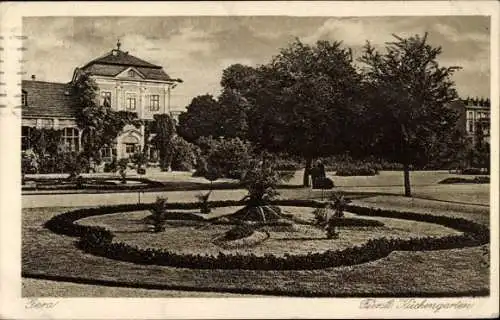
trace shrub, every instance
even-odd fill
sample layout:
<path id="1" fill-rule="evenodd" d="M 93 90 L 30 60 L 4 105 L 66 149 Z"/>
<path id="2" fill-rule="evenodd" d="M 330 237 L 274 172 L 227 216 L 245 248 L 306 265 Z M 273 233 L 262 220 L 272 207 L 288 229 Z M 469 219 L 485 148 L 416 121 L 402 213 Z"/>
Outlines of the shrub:
<path id="1" fill-rule="evenodd" d="M 330 219 L 329 219 L 327 223 L 326 229 L 327 233 L 327 238 L 330 239 L 338 239 L 339 235 L 338 231 L 337 230 L 338 223 L 339 218 L 334 217 Z"/>
<path id="2" fill-rule="evenodd" d="M 147 164 L 148 160 L 147 155 L 143 152 L 137 152 L 131 156 L 130 159 L 132 163 L 136 165 L 136 167 L 138 174 L 145 174 L 145 172 L 146 171 L 144 170 L 140 170 Z M 144 172 L 144 173 L 142 173 L 140 172 Z"/>
<path id="3" fill-rule="evenodd" d="M 121 177 L 122 183 L 126 183 L 126 170 L 128 166 L 128 159 L 122 158 L 124 159 L 120 159 L 117 164 L 118 170 Z"/>
<path id="4" fill-rule="evenodd" d="M 468 175 L 477 175 L 484 174 L 484 171 L 480 168 L 466 168 L 461 170 L 461 174 Z"/>
<path id="5" fill-rule="evenodd" d="M 333 193 L 327 206 L 335 211 L 335 216 L 340 218 L 344 216 L 344 212 L 348 203 L 352 202 L 343 195 L 344 194 L 338 193 Z"/>
<path id="6" fill-rule="evenodd" d="M 208 171 L 208 168 L 212 167 L 216 169 L 221 178 L 225 178 L 240 179 L 243 173 L 250 165 L 252 157 L 252 152 L 253 148 L 249 142 L 236 138 L 222 138 L 215 139 L 211 137 L 203 137 L 197 140 L 197 144 L 201 150 L 201 156 L 206 160 L 206 168 L 199 168 L 197 175 L 201 175 L 203 171 Z"/>
<path id="7" fill-rule="evenodd" d="M 293 159 L 281 157 L 277 157 L 279 158 L 276 161 L 276 169 L 282 171 L 296 171 L 302 168 L 300 161 L 297 161 Z"/>
<path id="8" fill-rule="evenodd" d="M 456 177 L 447 178 L 438 182 L 440 184 L 451 184 L 466 183 L 481 184 L 485 184 L 490 183 L 490 179 L 489 177 L 481 176 L 477 176 L 472 179 Z"/>
<path id="9" fill-rule="evenodd" d="M 321 208 L 317 208 L 313 211 L 314 219 L 314 224 L 320 227 L 324 227 L 326 224 L 328 211 L 329 210 L 325 207 Z"/>
<path id="10" fill-rule="evenodd" d="M 360 166 L 350 165 L 346 165 L 337 169 L 336 174 L 338 176 L 371 176 L 376 175 L 378 174 L 378 170 L 376 167 L 369 164 L 365 164 Z"/>
<path id="11" fill-rule="evenodd" d="M 190 143 L 185 140 L 179 136 L 175 136 L 172 140 L 171 144 L 172 150 L 172 161 L 171 166 L 172 170 L 179 171 L 190 171 L 195 167 L 197 154 L 196 145 Z"/>
<path id="12" fill-rule="evenodd" d="M 265 159 L 262 161 L 252 160 L 248 170 L 244 174 L 242 178 L 242 184 L 248 192 L 248 195 L 243 199 L 248 199 L 250 206 L 261 206 L 266 204 L 280 194 L 276 191 L 276 188 L 278 183 L 282 181 L 283 177 L 282 173 L 277 170 L 274 162 L 270 159 Z"/>
<path id="13" fill-rule="evenodd" d="M 80 154 L 74 153 L 67 153 L 62 155 L 62 159 L 64 167 L 64 171 L 69 173 L 69 179 L 76 179 L 80 174 L 80 173 L 88 171 L 90 166 L 89 162 L 86 157 Z"/>
<path id="14" fill-rule="evenodd" d="M 154 232 L 160 232 L 165 230 L 165 222 L 164 213 L 166 209 L 167 198 L 164 198 L 158 197 L 156 201 L 153 205 L 150 211 L 152 213 L 150 221 L 152 222 Z"/>
<path id="15" fill-rule="evenodd" d="M 111 162 L 107 163 L 105 163 L 104 168 L 104 172 L 109 173 L 115 173 L 118 169 L 118 167 L 116 159 L 113 158 Z"/>
<path id="16" fill-rule="evenodd" d="M 333 171 L 344 170 L 344 168 L 359 167 L 367 167 L 375 169 L 378 171 L 386 170 L 391 171 L 397 171 L 402 170 L 402 165 L 398 163 L 389 162 L 383 159 L 379 159 L 374 157 L 369 157 L 365 159 L 354 159 L 348 155 L 342 155 L 340 156 L 334 156 L 323 158 L 321 160 L 327 169 L 327 171 Z"/>
<path id="17" fill-rule="evenodd" d="M 33 152 L 28 150 L 29 151 L 23 151 L 21 155 L 21 165 L 22 173 L 25 174 L 32 174 L 37 173 L 39 165 L 39 160 L 37 155 Z"/>

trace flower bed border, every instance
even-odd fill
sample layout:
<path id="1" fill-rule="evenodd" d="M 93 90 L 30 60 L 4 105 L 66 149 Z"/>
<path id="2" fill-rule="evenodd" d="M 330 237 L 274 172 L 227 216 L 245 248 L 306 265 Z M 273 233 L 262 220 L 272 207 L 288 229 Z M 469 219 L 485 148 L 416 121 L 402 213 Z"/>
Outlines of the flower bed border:
<path id="1" fill-rule="evenodd" d="M 152 180 L 147 178 L 135 177 L 126 178 L 127 181 L 134 181 L 143 183 L 143 185 L 110 184 L 104 183 L 109 180 L 120 180 L 120 177 L 95 177 L 93 178 L 84 178 L 82 186 L 79 188 L 76 181 L 71 181 L 66 178 L 51 179 L 47 178 L 39 178 L 27 179 L 27 180 L 36 182 L 35 186 L 23 186 L 21 191 L 48 191 L 59 190 L 63 191 L 74 190 L 126 190 L 139 190 L 165 187 L 162 182 Z M 90 180 L 103 182 L 103 185 L 97 185 L 86 183 Z M 54 184 L 41 185 L 36 183 L 54 182 Z M 63 181 L 68 183 L 66 185 L 62 184 Z"/>
<path id="2" fill-rule="evenodd" d="M 435 223 L 465 232 L 461 235 L 453 235 L 441 237 L 427 237 L 407 239 L 393 239 L 381 238 L 370 240 L 360 246 L 351 247 L 341 250 L 328 250 L 322 253 L 277 256 L 273 255 L 257 256 L 253 254 L 226 254 L 220 253 L 216 256 L 211 256 L 195 254 L 180 254 L 158 249 L 142 249 L 126 244 L 113 242 L 113 233 L 102 227 L 80 225 L 75 223 L 79 219 L 91 216 L 150 209 L 153 204 L 133 204 L 108 206 L 70 211 L 54 217 L 45 223 L 45 227 L 56 233 L 79 238 L 76 246 L 85 252 L 99 256 L 117 260 L 141 264 L 200 269 L 239 269 L 262 270 L 309 270 L 354 265 L 384 258 L 394 251 L 410 251 L 441 250 L 477 246 L 489 243 L 490 231 L 488 227 L 462 218 L 454 218 L 429 214 L 377 209 L 352 205 L 347 205 L 347 211 L 366 216 L 378 216 Z M 313 207 L 320 207 L 325 206 L 323 202 L 312 200 L 279 200 L 271 202 L 273 205 Z M 199 208 L 200 204 L 196 203 L 168 203 L 166 209 L 192 209 Z M 245 205 L 244 201 L 210 201 L 211 207 L 219 207 Z"/>

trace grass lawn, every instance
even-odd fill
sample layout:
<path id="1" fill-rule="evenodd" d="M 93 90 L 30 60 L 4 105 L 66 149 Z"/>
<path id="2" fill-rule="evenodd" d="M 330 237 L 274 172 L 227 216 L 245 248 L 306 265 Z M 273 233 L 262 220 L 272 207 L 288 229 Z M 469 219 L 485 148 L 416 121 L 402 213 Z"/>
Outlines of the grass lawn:
<path id="1" fill-rule="evenodd" d="M 87 281 L 91 279 L 96 284 L 120 284 L 134 287 L 139 286 L 154 289 L 209 291 L 288 295 L 339 296 L 445 296 L 479 294 L 487 294 L 489 290 L 489 268 L 485 263 L 488 246 L 440 251 L 418 252 L 394 252 L 386 258 L 360 265 L 320 270 L 268 271 L 242 270 L 202 270 L 140 265 L 107 259 L 82 253 L 74 247 L 75 238 L 56 235 L 43 228 L 43 223 L 55 215 L 67 210 L 63 208 L 36 208 L 23 210 L 22 276 L 46 277 L 53 280 L 74 280 Z M 24 283 L 23 296 L 28 293 L 32 296 L 59 296 L 62 292 L 64 296 L 110 296 L 103 290 L 87 290 L 79 294 L 74 290 L 64 291 L 58 284 L 55 287 Z M 457 210 L 448 214 L 473 219 L 478 222 L 489 223 L 488 216 L 480 212 L 461 212 Z M 437 214 L 438 210 L 427 204 L 432 212 Z"/>
<path id="2" fill-rule="evenodd" d="M 171 202 L 189 202 L 196 201 L 196 194 L 200 193 L 202 189 L 208 190 L 210 184 L 206 179 L 190 177 L 190 173 L 166 173 L 146 177 L 153 179 L 157 178 L 165 184 L 164 191 L 148 192 L 112 192 L 108 190 L 101 193 L 90 193 L 84 189 L 82 193 L 66 194 L 50 194 L 24 193 L 22 199 L 22 208 L 45 207 L 81 207 L 104 204 L 116 204 L 144 202 L 154 202 L 158 196 L 163 197 L 167 196 Z M 424 198 L 450 202 L 478 204 L 488 206 L 490 197 L 489 184 L 454 184 L 448 185 L 438 184 L 442 179 L 458 176 L 444 171 L 419 171 L 411 173 L 413 194 L 415 198 Z M 329 174 L 337 186 L 333 190 L 324 192 L 325 197 L 330 193 L 340 191 L 344 192 L 351 198 L 365 197 L 375 195 L 404 195 L 402 172 L 383 171 L 379 175 L 368 177 L 339 177 Z M 307 199 L 322 197 L 322 191 L 299 187 L 302 173 L 298 171 L 293 178 L 278 190 L 283 198 Z M 215 184 L 217 185 L 210 198 L 212 200 L 242 199 L 246 194 L 246 190 L 239 188 L 236 182 L 231 180 L 218 180 Z"/>
<path id="3" fill-rule="evenodd" d="M 125 298 L 129 297 L 134 298 L 164 298 L 175 297 L 208 298 L 212 297 L 223 298 L 232 298 L 249 297 L 249 295 L 229 293 L 171 290 L 162 290 L 105 286 L 56 281 L 25 278 L 22 281 L 22 297 L 98 297 Z M 259 297 L 251 295 L 250 297 Z M 50 288 L 50 291 L 45 289 Z"/>
<path id="4" fill-rule="evenodd" d="M 387 195 L 379 196 L 370 197 L 354 200 L 354 203 L 357 204 L 384 209 L 394 209 L 400 211 L 405 211 L 409 210 L 414 212 L 423 213 L 436 214 L 454 217 L 461 217 L 479 223 L 487 225 L 489 224 L 490 212 L 490 208 L 488 207 L 473 205 L 467 205 L 422 199 L 408 198 L 399 196 Z"/>
<path id="5" fill-rule="evenodd" d="M 411 173 L 411 184 L 414 198 L 425 198 L 445 201 L 489 205 L 490 188 L 490 184 L 457 184 L 445 185 L 437 183 L 447 178 L 455 177 L 468 178 L 472 179 L 476 175 L 464 175 L 452 174 L 446 171 L 416 171 Z M 400 171 L 381 171 L 378 175 L 372 176 L 359 176 L 345 177 L 337 176 L 332 172 L 328 172 L 327 176 L 333 180 L 336 186 L 335 190 L 348 192 L 390 194 L 395 195 L 404 195 L 403 173 Z M 295 175 L 287 184 L 294 185 L 301 184 L 302 180 L 302 172 L 297 172 Z M 319 191 L 314 191 L 316 196 L 320 195 Z M 287 191 L 287 193 L 294 193 L 294 190 Z"/>

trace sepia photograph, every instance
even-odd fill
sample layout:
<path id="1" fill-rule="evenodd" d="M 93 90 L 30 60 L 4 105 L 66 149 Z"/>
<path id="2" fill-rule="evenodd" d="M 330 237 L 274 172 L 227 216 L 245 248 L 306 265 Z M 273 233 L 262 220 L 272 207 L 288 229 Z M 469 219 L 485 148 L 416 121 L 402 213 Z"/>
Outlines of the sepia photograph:
<path id="1" fill-rule="evenodd" d="M 266 309 L 288 297 L 305 303 L 354 301 L 355 313 L 367 315 L 395 311 L 462 315 L 498 296 L 498 283 L 491 287 L 498 274 L 498 238 L 498 192 L 498 163 L 498 118 L 498 84 L 492 81 L 493 72 L 498 80 L 498 5 L 492 14 L 430 11 L 424 15 L 407 10 L 398 14 L 334 14 L 332 1 L 329 14 L 299 14 L 276 12 L 276 5 L 261 14 L 230 9 L 227 2 L 221 14 L 189 14 L 189 3 L 176 15 L 164 10 L 140 15 L 129 2 L 127 14 L 102 13 L 87 6 L 91 14 L 80 14 L 74 8 L 67 14 L 21 13 L 16 104 L 18 132 L 12 140 L 19 169 L 7 169 L 19 185 L 19 289 L 22 308 L 46 318 L 68 298 L 169 298 L 169 305 L 189 307 L 188 298 L 208 298 L 230 304 L 230 298 L 267 302 Z M 259 317 L 241 311 L 217 316 Z M 498 305 L 484 314 L 498 316 Z M 171 317 L 166 310 L 156 316 Z M 330 317 L 349 314 L 348 310 Z"/>

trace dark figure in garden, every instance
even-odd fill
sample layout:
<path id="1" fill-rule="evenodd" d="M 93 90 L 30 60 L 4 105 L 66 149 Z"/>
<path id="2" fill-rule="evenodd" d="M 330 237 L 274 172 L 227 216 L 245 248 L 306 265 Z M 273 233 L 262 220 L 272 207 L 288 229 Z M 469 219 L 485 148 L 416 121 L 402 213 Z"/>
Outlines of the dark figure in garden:
<path id="1" fill-rule="evenodd" d="M 319 160 L 314 167 L 311 170 L 312 185 L 313 189 L 320 189 L 324 190 L 327 189 L 331 189 L 335 186 L 334 185 L 332 180 L 326 177 L 325 167 L 323 163 Z"/>
<path id="2" fill-rule="evenodd" d="M 317 165 L 316 165 L 318 169 L 318 174 L 319 178 L 326 178 L 325 166 L 324 165 L 320 160 L 318 160 Z"/>

